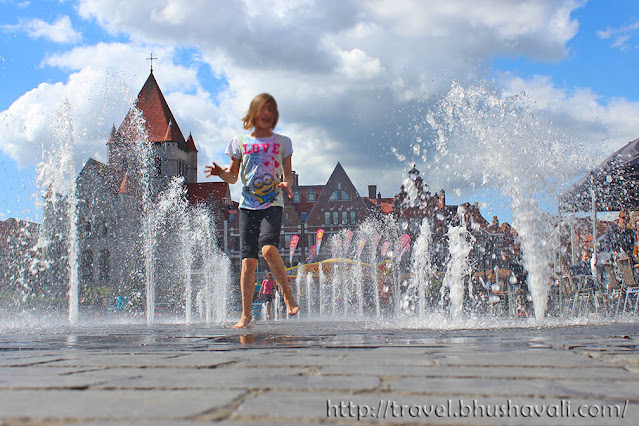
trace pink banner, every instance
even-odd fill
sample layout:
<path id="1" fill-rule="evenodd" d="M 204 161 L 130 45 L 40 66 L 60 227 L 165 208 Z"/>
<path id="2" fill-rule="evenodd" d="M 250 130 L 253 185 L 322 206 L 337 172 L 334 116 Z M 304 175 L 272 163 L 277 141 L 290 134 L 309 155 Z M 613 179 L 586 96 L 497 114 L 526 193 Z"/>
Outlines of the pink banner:
<path id="1" fill-rule="evenodd" d="M 316 253 L 319 258 L 319 256 L 322 240 L 324 235 L 324 230 L 319 228 L 316 234 L 316 245 L 317 249 Z"/>
<path id="2" fill-rule="evenodd" d="M 397 243 L 396 252 L 396 258 L 398 262 L 402 259 L 401 258 L 408 248 L 409 248 L 410 244 L 410 236 L 407 234 L 403 234 L 399 239 Z"/>
<path id="3" fill-rule="evenodd" d="M 313 263 L 317 253 L 317 247 L 316 245 L 312 245 L 309 249 L 308 256 L 308 263 Z"/>
<path id="4" fill-rule="evenodd" d="M 377 255 L 377 249 L 380 239 L 381 238 L 379 234 L 375 233 L 373 236 L 372 243 L 372 252 L 376 258 Z"/>
<path id="5" fill-rule="evenodd" d="M 331 252 L 332 258 L 337 258 L 339 252 L 342 246 L 342 242 L 341 239 L 337 238 L 333 241 L 332 249 L 331 247 Z"/>
<path id="6" fill-rule="evenodd" d="M 351 230 L 347 230 L 345 239 L 344 244 L 344 251 L 346 255 L 348 251 L 353 237 L 353 233 Z"/>
<path id="7" fill-rule="evenodd" d="M 382 244 L 381 249 L 381 257 L 383 258 L 385 257 L 387 252 L 390 247 L 390 241 L 386 241 Z"/>
<path id="8" fill-rule="evenodd" d="M 289 253 L 289 263 L 293 264 L 292 263 L 293 255 L 298 244 L 300 239 L 299 235 L 293 235 L 290 240 Z"/>
<path id="9" fill-rule="evenodd" d="M 359 242 L 355 257 L 357 260 L 361 255 L 362 251 L 366 244 L 366 240 L 365 239 L 361 239 Z"/>

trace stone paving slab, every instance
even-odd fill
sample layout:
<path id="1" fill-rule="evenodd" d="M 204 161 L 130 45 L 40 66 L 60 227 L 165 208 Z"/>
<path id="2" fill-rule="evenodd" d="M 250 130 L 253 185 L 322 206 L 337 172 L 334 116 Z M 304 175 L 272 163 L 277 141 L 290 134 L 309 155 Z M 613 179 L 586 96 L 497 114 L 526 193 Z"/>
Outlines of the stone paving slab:
<path id="1" fill-rule="evenodd" d="M 140 352 L 130 353 L 115 353 L 105 354 L 93 351 L 90 353 L 72 353 L 61 359 L 52 360 L 48 362 L 47 366 L 100 367 L 144 367 L 148 368 L 167 367 L 175 367 L 186 366 L 200 368 L 213 368 L 226 363 L 240 361 L 242 358 L 237 355 L 230 352 L 220 351 L 208 352 L 204 354 L 196 353 L 183 353 L 167 352 L 145 353 Z"/>
<path id="2" fill-rule="evenodd" d="M 635 424 L 639 414 L 639 374 L 637 370 L 639 325 L 634 323 L 542 328 L 450 330 L 422 329 L 397 329 L 352 323 L 281 321 L 258 324 L 254 330 L 231 330 L 222 325 L 176 324 L 81 327 L 34 332 L 14 330 L 0 334 L 0 425 L 41 424 L 135 424 L 188 424 L 214 422 L 225 424 L 346 424 L 365 423 L 416 424 Z M 577 408 L 596 410 L 585 417 L 576 414 Z M 615 410 L 612 417 L 601 417 L 602 410 Z M 463 413 L 473 402 L 478 413 Z M 507 406 L 511 412 L 497 416 Z M 617 409 L 623 409 L 624 418 L 618 416 Z M 384 407 L 385 419 L 377 414 Z"/>
<path id="3" fill-rule="evenodd" d="M 88 389 L 75 391 L 50 389 L 46 391 L 38 390 L 28 390 L 0 391 L 0 409 L 4 421 L 11 424 L 11 419 L 29 419 L 42 421 L 64 421 L 109 419 L 126 421 L 127 419 L 168 420 L 199 416 L 217 410 L 221 411 L 235 399 L 242 395 L 242 391 L 220 390 L 146 390 L 142 391 L 128 390 L 109 391 Z"/>
<path id="4" fill-rule="evenodd" d="M 393 392 L 404 393 L 419 393 L 435 395 L 456 395 L 468 397 L 485 397 L 496 396 L 507 397 L 556 398 L 563 398 L 573 395 L 603 399 L 609 398 L 622 400 L 628 398 L 635 402 L 639 402 L 635 396 L 627 396 L 634 394 L 633 387 L 637 386 L 638 381 L 585 383 L 584 381 L 556 379 L 551 380 L 537 379 L 524 379 L 472 378 L 441 377 L 439 378 L 403 378 L 393 382 L 390 387 Z"/>
<path id="5" fill-rule="evenodd" d="M 471 378 L 532 379 L 541 379 L 552 380 L 558 377 L 595 381 L 606 379 L 612 379 L 621 381 L 634 380 L 634 376 L 628 374 L 628 370 L 622 366 L 614 366 L 588 367 L 587 371 L 578 366 L 571 367 L 507 366 L 456 366 L 452 365 L 427 367 L 406 365 L 396 365 L 390 370 L 394 376 L 403 377 L 448 377 Z M 338 365 L 336 366 L 321 366 L 316 370 L 322 374 L 340 374 L 344 375 L 353 374 L 376 374 L 377 370 L 373 371 L 365 365 L 355 369 L 352 365 Z"/>
<path id="6" fill-rule="evenodd" d="M 87 376 L 86 380 L 93 380 L 102 383 L 99 387 L 116 388 L 154 389 L 158 388 L 181 389 L 217 389 L 221 388 L 234 389 L 284 389 L 315 390 L 319 389 L 330 390 L 354 390 L 359 391 L 372 390 L 379 386 L 380 381 L 378 377 L 372 376 L 367 377 L 337 376 L 321 376 L 309 374 L 302 370 L 283 367 L 276 369 L 241 369 L 237 368 L 219 369 L 200 369 L 196 370 L 164 368 L 160 369 L 113 369 L 77 374 L 83 376 Z"/>
<path id="7" fill-rule="evenodd" d="M 84 388 L 97 385 L 105 382 L 104 378 L 101 380 L 94 376 L 82 374 L 85 370 L 76 368 L 53 368 L 31 367 L 0 367 L 0 389 L 15 388 Z"/>

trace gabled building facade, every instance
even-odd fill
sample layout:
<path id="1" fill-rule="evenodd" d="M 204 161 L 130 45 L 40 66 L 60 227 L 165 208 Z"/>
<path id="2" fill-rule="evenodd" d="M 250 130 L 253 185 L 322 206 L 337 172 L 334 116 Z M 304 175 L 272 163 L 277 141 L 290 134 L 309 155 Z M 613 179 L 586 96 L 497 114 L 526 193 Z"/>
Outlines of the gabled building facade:
<path id="1" fill-rule="evenodd" d="M 76 179 L 79 279 L 81 290 L 81 302 L 92 303 L 95 288 L 108 289 L 112 292 L 122 291 L 131 294 L 142 290 L 146 280 L 144 260 L 141 256 L 144 230 L 141 223 L 143 190 L 141 183 L 145 176 L 150 179 L 151 197 L 156 197 L 168 184 L 173 177 L 182 177 L 187 200 L 192 205 L 202 205 L 214 211 L 218 242 L 221 246 L 225 238 L 224 223 L 228 221 L 233 205 L 228 184 L 221 182 L 197 182 L 197 149 L 192 134 L 185 138 L 151 70 L 150 75 L 138 95 L 135 105 L 131 108 L 118 128 L 113 127 L 107 143 L 107 164 L 94 159 L 89 159 Z M 160 254 L 157 269 L 162 270 L 167 282 L 172 282 L 171 271 L 178 269 L 163 254 L 170 254 L 176 244 L 175 229 L 169 229 L 156 251 Z M 145 144 L 147 157 L 143 161 L 135 145 Z"/>
<path id="2" fill-rule="evenodd" d="M 309 247 L 316 244 L 316 234 L 319 229 L 323 229 L 325 239 L 345 229 L 354 229 L 372 213 L 365 199 L 360 196 L 351 180 L 340 163 L 337 164 L 325 185 L 299 185 L 299 174 L 293 171 L 293 195 L 292 199 L 285 198 L 284 202 L 283 219 L 280 246 L 280 252 L 287 265 L 289 261 L 289 253 L 290 241 L 293 235 L 298 235 L 300 239 L 297 249 L 294 254 L 292 264 L 307 261 Z M 229 239 L 232 243 L 228 252 L 234 266 L 234 270 L 239 271 L 240 260 L 238 222 L 229 222 L 230 232 Z M 268 266 L 261 258 L 258 264 L 258 271 L 262 272 L 267 270 Z M 324 245 L 319 256 L 328 257 L 325 253 L 327 249 Z"/>

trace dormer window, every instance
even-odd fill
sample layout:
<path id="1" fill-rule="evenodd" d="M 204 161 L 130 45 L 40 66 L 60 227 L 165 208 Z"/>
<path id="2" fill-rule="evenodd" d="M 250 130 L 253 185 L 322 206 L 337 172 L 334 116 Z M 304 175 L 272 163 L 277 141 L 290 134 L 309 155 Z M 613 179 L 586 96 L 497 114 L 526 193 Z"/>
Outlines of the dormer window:
<path id="1" fill-rule="evenodd" d="M 301 193 L 299 190 L 295 190 L 293 194 L 293 203 L 300 203 L 301 201 Z"/>
<path id="2" fill-rule="evenodd" d="M 315 202 L 317 198 L 317 195 L 315 191 L 311 189 L 311 190 L 308 191 L 307 196 L 307 201 L 311 202 Z"/>

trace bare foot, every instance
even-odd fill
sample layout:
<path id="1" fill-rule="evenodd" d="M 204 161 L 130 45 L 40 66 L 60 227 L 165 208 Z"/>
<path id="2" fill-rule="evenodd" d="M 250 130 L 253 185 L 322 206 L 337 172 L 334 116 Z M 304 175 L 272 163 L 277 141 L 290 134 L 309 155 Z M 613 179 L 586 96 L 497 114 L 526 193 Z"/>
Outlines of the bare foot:
<path id="1" fill-rule="evenodd" d="M 294 316 L 299 312 L 300 308 L 299 304 L 296 301 L 290 288 L 290 286 L 285 289 L 282 285 L 281 287 L 283 291 L 283 295 L 284 301 L 287 307 L 287 311 L 289 316 Z"/>
<path id="2" fill-rule="evenodd" d="M 292 303 L 292 304 L 288 306 L 288 314 L 289 316 L 293 316 L 297 314 L 298 313 L 300 309 L 299 305 L 295 302 Z"/>
<path id="3" fill-rule="evenodd" d="M 242 316 L 240 320 L 237 324 L 235 324 L 233 328 L 249 328 L 251 324 L 252 317 L 249 316 L 249 317 Z"/>

